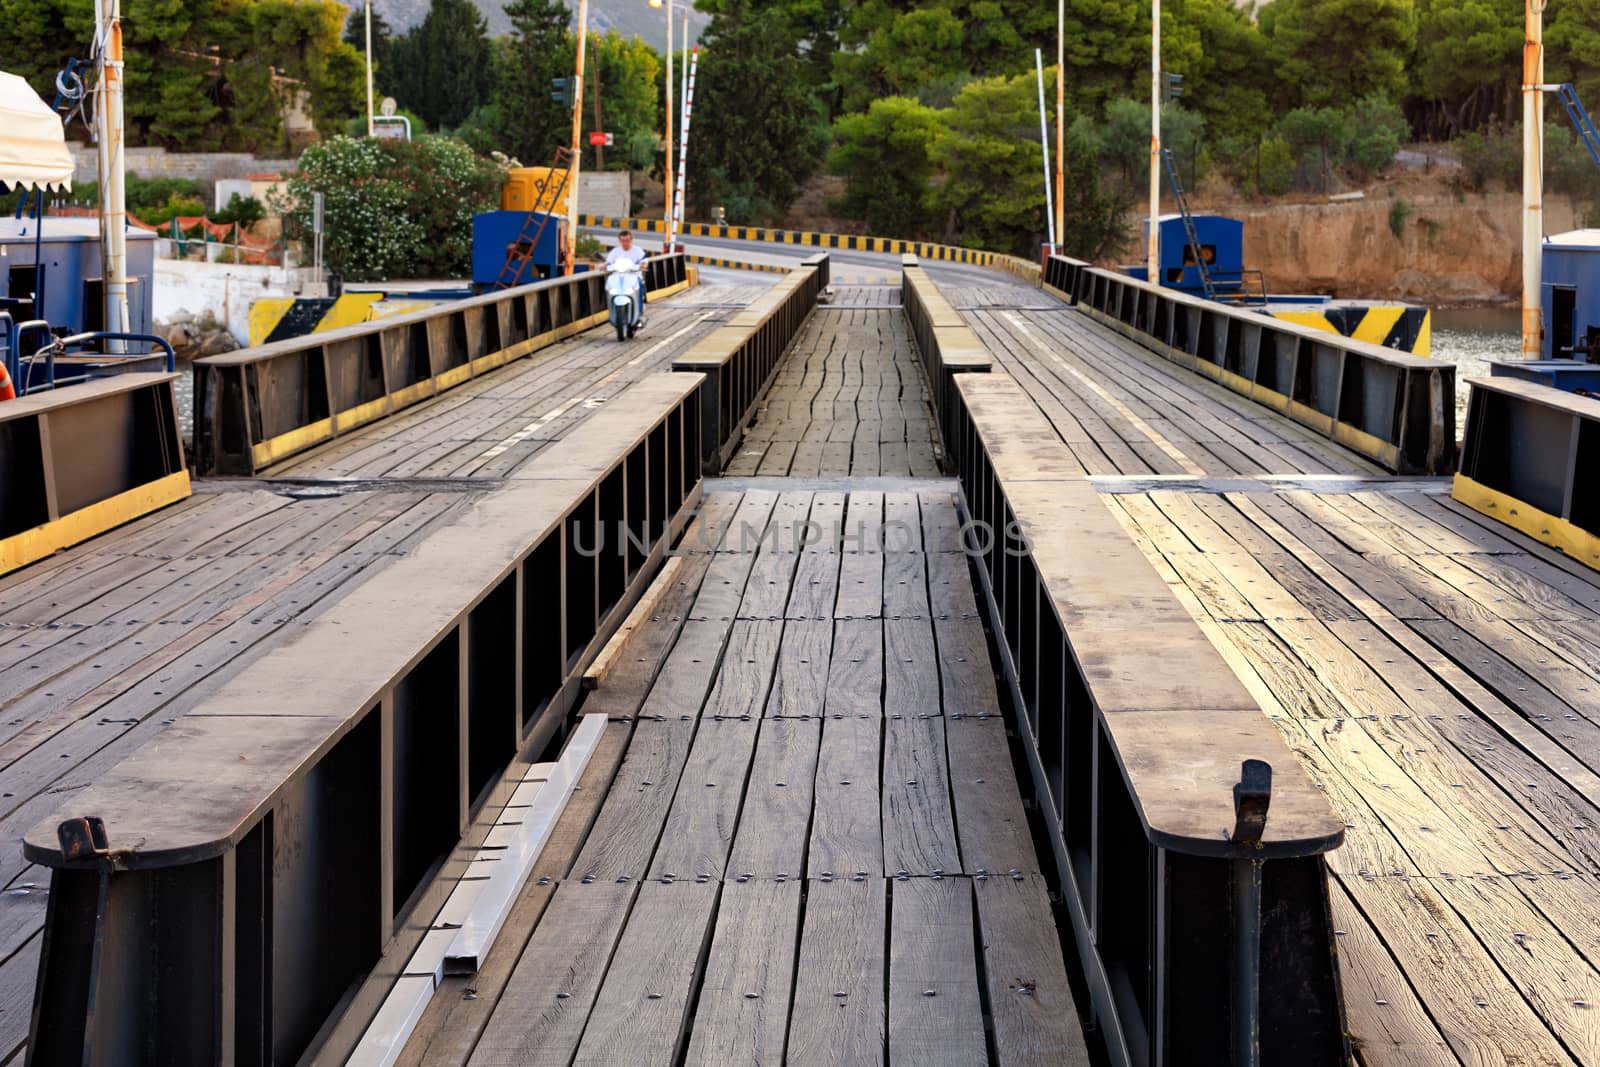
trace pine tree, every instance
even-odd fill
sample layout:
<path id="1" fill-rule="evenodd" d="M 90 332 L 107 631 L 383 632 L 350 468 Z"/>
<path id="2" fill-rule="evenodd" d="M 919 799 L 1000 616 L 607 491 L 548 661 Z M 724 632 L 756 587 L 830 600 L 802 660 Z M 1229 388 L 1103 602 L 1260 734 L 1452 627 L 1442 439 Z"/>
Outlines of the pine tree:
<path id="1" fill-rule="evenodd" d="M 452 129 L 460 125 L 475 109 L 489 102 L 494 83 L 493 56 L 484 17 L 471 0 L 433 0 L 424 21 L 390 45 L 389 57 L 393 72 L 393 94 L 399 102 L 419 115 L 434 129 Z"/>
<path id="2" fill-rule="evenodd" d="M 551 99 L 552 79 L 571 76 L 574 52 L 569 30 L 572 12 L 559 0 L 513 0 L 504 7 L 514 26 L 510 46 L 504 50 L 496 75 L 495 102 L 498 109 L 500 149 L 529 165 L 547 165 L 557 145 L 566 143 L 570 134 L 570 113 Z"/>

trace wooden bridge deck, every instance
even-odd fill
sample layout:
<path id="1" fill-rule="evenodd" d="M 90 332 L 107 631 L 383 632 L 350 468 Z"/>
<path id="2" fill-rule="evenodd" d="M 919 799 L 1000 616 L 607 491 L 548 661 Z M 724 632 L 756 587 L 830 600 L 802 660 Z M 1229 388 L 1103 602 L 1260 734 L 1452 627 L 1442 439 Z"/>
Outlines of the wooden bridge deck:
<path id="1" fill-rule="evenodd" d="M 1348 821 L 1345 844 L 1329 856 L 1348 1028 L 1365 1064 L 1600 1064 L 1600 575 L 1452 502 L 1446 481 L 1382 477 L 1367 462 L 1269 411 L 1166 361 L 1035 290 L 1000 284 L 981 290 L 945 291 L 1054 426 L 1102 494 Z"/>
<path id="2" fill-rule="evenodd" d="M 458 509 L 560 439 L 633 381 L 664 366 L 697 335 L 763 290 L 758 286 L 703 286 L 654 306 L 651 327 L 635 344 L 621 346 L 601 330 L 571 338 L 391 419 L 380 421 L 268 473 L 312 485 L 199 481 L 190 499 L 0 579 L 0 833 L 12 842 L 61 804 L 62 795 L 92 782 L 313 616 L 325 610 L 455 514 Z M 0 1063 L 26 1038 L 47 898 L 48 872 L 32 867 L 15 847 L 0 850 Z M 480 458 L 527 426 L 531 417 L 538 425 L 494 457 Z"/>
<path id="3" fill-rule="evenodd" d="M 955 541 L 956 490 L 937 473 L 935 424 L 893 287 L 844 288 L 806 324 L 725 484 L 709 483 L 707 504 L 620 659 L 582 710 L 609 719 L 601 747 L 482 971 L 441 985 L 403 1059 L 410 1063 L 672 1062 L 1071 1062 L 1082 1042 L 1051 909 L 1024 802 L 967 562 Z M 945 293 L 1051 423 L 1105 501 L 1257 699 L 1348 822 L 1346 845 L 1329 856 L 1348 1028 L 1363 1064 L 1600 1064 L 1600 577 L 1448 500 L 1443 481 L 1386 478 L 1356 455 L 1149 353 L 1044 294 L 999 280 L 983 289 L 951 284 Z M 643 374 L 661 367 L 750 293 L 702 288 L 657 307 L 642 347 L 579 336 L 270 472 L 335 486 L 211 486 L 189 501 L 0 580 L 0 825 L 15 838 L 302 621 L 336 599 Z M 0 1061 L 26 1038 L 46 879 L 13 849 L 0 858 Z M 890 528 L 890 552 L 853 536 L 801 545 L 794 521 Z"/>
<path id="4" fill-rule="evenodd" d="M 895 290 L 841 289 L 838 303 L 818 308 L 795 342 L 762 403 L 759 419 L 728 466 L 727 474 L 795 477 L 936 476 L 940 468 L 935 454 L 937 433 L 923 374 Z M 861 301 L 875 298 L 884 302 L 862 307 Z"/>
<path id="5" fill-rule="evenodd" d="M 1081 1063 L 1083 1040 L 1022 800 L 966 559 L 956 548 L 957 511 L 948 482 L 935 488 L 906 492 L 713 491 L 651 613 L 583 711 L 609 717 L 610 730 L 502 938 L 475 979 L 446 980 L 408 1048 L 403 1062 L 435 1064 L 607 1063 Z M 823 542 L 804 545 L 806 524 L 829 532 Z"/>
<path id="6" fill-rule="evenodd" d="M 408 478 L 487 479 L 509 476 L 607 401 L 643 377 L 669 368 L 673 359 L 766 290 L 760 285 L 707 285 L 652 304 L 646 330 L 626 346 L 619 346 L 608 327 L 573 337 L 550 350 L 471 381 L 426 403 L 341 437 L 271 469 L 270 477 L 299 478 L 403 479 Z"/>

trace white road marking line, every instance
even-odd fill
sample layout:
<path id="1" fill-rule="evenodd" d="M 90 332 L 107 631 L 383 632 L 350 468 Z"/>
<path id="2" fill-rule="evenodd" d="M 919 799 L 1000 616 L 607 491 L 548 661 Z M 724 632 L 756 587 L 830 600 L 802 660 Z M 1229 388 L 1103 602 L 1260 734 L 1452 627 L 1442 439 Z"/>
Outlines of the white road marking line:
<path id="1" fill-rule="evenodd" d="M 1180 466 L 1187 475 L 1202 476 L 1207 472 L 1191 461 L 1189 457 L 1114 396 L 1105 390 L 1080 370 L 1070 364 L 1051 348 L 1040 341 L 1022 318 L 1015 312 L 1006 312 L 1005 317 L 1020 331 L 1031 346 L 1073 376 L 1121 414 L 1134 428 L 1144 435 Z"/>

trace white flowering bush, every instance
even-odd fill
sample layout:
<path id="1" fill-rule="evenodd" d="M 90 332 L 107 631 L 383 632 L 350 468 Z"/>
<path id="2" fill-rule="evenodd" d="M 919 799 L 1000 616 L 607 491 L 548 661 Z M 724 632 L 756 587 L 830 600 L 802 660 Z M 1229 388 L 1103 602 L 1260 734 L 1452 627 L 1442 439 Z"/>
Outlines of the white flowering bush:
<path id="1" fill-rule="evenodd" d="M 449 138 L 426 136 L 411 142 L 338 137 L 307 148 L 274 205 L 283 213 L 287 235 L 311 244 L 314 192 L 324 194 L 324 258 L 328 269 L 352 281 L 378 281 L 396 278 L 449 278 L 466 276 L 470 270 L 473 215 L 497 208 L 503 173 L 495 162 L 476 156 L 464 143 Z"/>

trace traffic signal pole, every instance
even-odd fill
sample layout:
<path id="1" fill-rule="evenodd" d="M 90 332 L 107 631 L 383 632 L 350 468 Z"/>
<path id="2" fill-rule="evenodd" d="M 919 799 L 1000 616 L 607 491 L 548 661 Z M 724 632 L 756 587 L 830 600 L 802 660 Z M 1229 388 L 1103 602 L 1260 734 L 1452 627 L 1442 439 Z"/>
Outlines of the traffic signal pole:
<path id="1" fill-rule="evenodd" d="M 588 0 L 580 0 L 577 30 L 576 60 L 573 88 L 571 150 L 567 188 L 567 228 L 563 258 L 564 274 L 569 276 L 574 272 L 578 214 L 583 90 L 583 73 L 586 56 Z"/>

